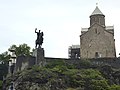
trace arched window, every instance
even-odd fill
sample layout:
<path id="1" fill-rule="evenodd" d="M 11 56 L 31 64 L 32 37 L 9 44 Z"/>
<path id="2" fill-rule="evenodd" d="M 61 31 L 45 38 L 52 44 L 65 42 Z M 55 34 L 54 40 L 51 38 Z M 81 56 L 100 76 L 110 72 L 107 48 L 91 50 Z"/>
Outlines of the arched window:
<path id="1" fill-rule="evenodd" d="M 98 31 L 97 33 L 97 28 L 95 28 L 95 32 L 97 35 Z"/>

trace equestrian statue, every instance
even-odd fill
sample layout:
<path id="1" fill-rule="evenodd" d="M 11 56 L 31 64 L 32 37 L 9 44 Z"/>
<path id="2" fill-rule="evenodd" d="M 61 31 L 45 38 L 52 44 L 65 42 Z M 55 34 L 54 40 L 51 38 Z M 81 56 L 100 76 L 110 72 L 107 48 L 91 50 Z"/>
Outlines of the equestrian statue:
<path id="1" fill-rule="evenodd" d="M 37 33 L 37 38 L 35 44 L 36 42 L 36 47 L 35 45 L 36 49 L 38 45 L 38 48 L 42 46 L 43 40 L 43 35 L 44 35 L 42 31 L 41 33 L 39 29 L 39 32 L 37 32 L 37 28 L 35 28 L 35 33 Z"/>

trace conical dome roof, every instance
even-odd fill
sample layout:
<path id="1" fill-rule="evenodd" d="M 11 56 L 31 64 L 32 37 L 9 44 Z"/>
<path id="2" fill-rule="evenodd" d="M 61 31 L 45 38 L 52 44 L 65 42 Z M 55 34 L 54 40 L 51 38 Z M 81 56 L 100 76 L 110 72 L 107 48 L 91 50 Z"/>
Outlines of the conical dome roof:
<path id="1" fill-rule="evenodd" d="M 95 15 L 99 14 L 103 15 L 103 14 L 98 7 L 97 5 L 96 7 L 92 14 L 90 15 Z"/>

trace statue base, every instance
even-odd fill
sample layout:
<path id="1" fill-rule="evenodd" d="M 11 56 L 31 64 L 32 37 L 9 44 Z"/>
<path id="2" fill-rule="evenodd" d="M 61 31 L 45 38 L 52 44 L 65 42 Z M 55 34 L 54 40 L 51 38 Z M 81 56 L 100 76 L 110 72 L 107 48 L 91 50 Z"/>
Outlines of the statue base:
<path id="1" fill-rule="evenodd" d="M 44 66 L 45 64 L 44 53 L 44 49 L 40 47 L 38 47 L 38 49 L 37 47 L 33 53 L 33 56 L 37 57 L 36 58 L 36 62 L 35 60 L 36 64 L 37 65 Z"/>

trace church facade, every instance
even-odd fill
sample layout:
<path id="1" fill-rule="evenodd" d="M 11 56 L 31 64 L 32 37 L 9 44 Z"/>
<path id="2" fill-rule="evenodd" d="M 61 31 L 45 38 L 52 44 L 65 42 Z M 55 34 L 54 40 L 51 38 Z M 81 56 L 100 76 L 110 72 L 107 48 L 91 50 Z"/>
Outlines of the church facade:
<path id="1" fill-rule="evenodd" d="M 90 16 L 90 27 L 88 28 L 82 28 L 80 38 L 80 57 L 83 58 L 103 58 L 112 57 L 116 57 L 115 43 L 114 34 L 114 26 L 105 26 L 105 16 L 100 10 L 97 5 L 95 9 L 93 12 Z"/>

